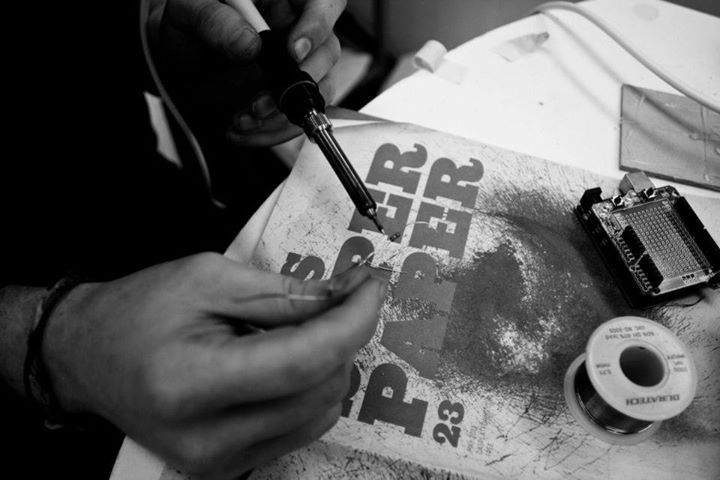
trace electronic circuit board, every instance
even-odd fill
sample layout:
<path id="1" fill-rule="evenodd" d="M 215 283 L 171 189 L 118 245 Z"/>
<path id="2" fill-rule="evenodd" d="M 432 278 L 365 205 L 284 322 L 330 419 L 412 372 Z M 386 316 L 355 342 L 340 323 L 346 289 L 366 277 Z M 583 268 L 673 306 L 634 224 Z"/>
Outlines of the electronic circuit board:
<path id="1" fill-rule="evenodd" d="M 599 188 L 587 189 L 576 209 L 577 216 L 598 249 L 631 306 L 643 308 L 661 302 L 701 285 L 717 286 L 720 281 L 720 249 L 693 210 L 688 201 L 672 186 L 655 187 L 643 172 L 635 172 L 625 176 L 620 185 L 620 194 L 603 199 Z"/>

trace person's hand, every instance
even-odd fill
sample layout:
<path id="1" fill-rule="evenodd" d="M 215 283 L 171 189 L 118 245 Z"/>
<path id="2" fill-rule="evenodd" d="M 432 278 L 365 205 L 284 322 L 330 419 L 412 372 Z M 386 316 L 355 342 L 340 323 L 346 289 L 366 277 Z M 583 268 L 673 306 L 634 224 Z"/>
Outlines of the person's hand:
<path id="1" fill-rule="evenodd" d="M 149 268 L 113 282 L 80 285 L 61 303 L 51 317 L 45 335 L 43 356 L 62 407 L 70 413 L 88 413 L 102 416 L 180 469 L 203 478 L 232 478 L 253 467 L 317 439 L 339 420 L 341 402 L 348 391 L 350 370 L 357 350 L 374 335 L 379 307 L 385 295 L 385 285 L 358 266 L 329 281 L 300 281 L 286 276 L 262 272 L 215 254 L 201 254 Z M 245 321 L 267 330 L 263 333 L 241 334 Z"/>
<path id="2" fill-rule="evenodd" d="M 194 127 L 223 131 L 232 143 L 242 146 L 269 146 L 277 144 L 301 134 L 300 128 L 290 124 L 285 116 L 278 111 L 254 61 L 262 47 L 258 34 L 234 9 L 218 0 L 153 0 L 149 23 L 149 32 L 154 55 L 158 62 L 165 82 Z M 328 101 L 332 99 L 331 85 L 325 77 L 340 56 L 340 44 L 332 29 L 346 5 L 346 0 L 256 0 L 256 5 L 270 26 L 286 35 L 288 51 L 319 84 L 322 93 Z"/>

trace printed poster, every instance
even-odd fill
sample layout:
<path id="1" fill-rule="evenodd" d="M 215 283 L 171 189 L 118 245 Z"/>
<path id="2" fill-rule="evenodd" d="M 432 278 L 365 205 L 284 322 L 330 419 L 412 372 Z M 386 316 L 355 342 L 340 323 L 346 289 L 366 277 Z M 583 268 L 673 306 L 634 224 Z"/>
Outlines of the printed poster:
<path id="1" fill-rule="evenodd" d="M 393 241 L 377 232 L 371 222 L 358 214 L 318 148 L 307 143 L 279 199 L 256 250 L 254 264 L 260 268 L 305 279 L 326 279 L 362 261 L 391 282 L 375 337 L 358 354 L 352 374 L 352 387 L 338 424 L 319 441 L 252 472 L 250 479 L 289 479 L 508 478 L 529 479 L 600 478 L 705 479 L 720 477 L 720 291 L 705 289 L 668 305 L 643 311 L 631 311 L 572 211 L 586 189 L 599 186 L 606 197 L 616 191 L 618 181 L 525 155 L 405 124 L 370 124 L 336 130 L 336 135 L 379 204 L 380 220 Z M 568 412 L 563 395 L 563 379 L 569 364 L 582 353 L 590 335 L 599 324 L 622 315 L 642 315 L 669 327 L 690 349 L 698 371 L 698 389 L 692 405 L 680 415 L 665 422 L 652 438 L 636 446 L 609 445 L 586 433 Z M 692 197 L 691 203 L 716 240 L 720 237 L 720 200 Z M 184 475 L 161 466 L 157 479 L 180 480 Z"/>
<path id="2" fill-rule="evenodd" d="M 256 251 L 256 266 L 304 279 L 328 278 L 360 261 L 391 281 L 376 336 L 358 355 L 341 422 L 316 445 L 255 473 L 254 478 L 336 477 L 353 464 L 356 472 L 339 478 L 356 478 L 368 464 L 367 478 L 401 478 L 414 470 L 419 477 L 433 470 L 483 478 L 589 478 L 621 475 L 625 478 L 717 478 L 720 473 L 720 374 L 720 291 L 706 289 L 686 300 L 646 311 L 632 311 L 572 211 L 586 189 L 600 186 L 607 197 L 615 192 L 619 181 L 411 125 L 373 124 L 338 131 L 336 135 L 379 204 L 380 220 L 393 241 L 384 236 L 355 209 L 319 151 L 307 144 L 279 200 Z M 593 329 L 609 319 L 630 314 L 651 318 L 672 329 L 692 351 L 700 378 L 696 399 L 683 414 L 666 422 L 650 441 L 631 447 L 606 444 L 585 432 L 570 415 L 561 389 L 568 365 L 582 352 Z M 718 200 L 692 202 L 717 239 Z"/>

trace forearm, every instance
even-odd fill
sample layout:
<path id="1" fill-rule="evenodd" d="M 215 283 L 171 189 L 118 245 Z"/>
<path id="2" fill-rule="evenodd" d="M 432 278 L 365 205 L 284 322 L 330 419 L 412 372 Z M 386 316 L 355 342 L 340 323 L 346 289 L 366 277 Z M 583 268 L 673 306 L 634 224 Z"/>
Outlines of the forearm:
<path id="1" fill-rule="evenodd" d="M 24 396 L 23 377 L 23 368 L 26 355 L 28 337 L 33 326 L 37 310 L 46 292 L 45 288 L 18 286 L 5 286 L 0 289 L 0 377 L 5 384 L 18 394 Z"/>

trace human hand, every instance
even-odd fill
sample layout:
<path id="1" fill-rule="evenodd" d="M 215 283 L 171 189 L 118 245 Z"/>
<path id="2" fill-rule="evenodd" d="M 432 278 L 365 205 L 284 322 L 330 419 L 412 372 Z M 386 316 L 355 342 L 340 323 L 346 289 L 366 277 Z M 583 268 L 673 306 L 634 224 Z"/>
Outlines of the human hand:
<path id="1" fill-rule="evenodd" d="M 271 146 L 302 134 L 302 129 L 289 123 L 286 117 L 278 111 L 254 61 L 260 51 L 261 43 L 259 36 L 237 11 L 218 0 L 153 0 L 148 28 L 153 50 L 172 94 L 177 100 L 193 127 L 225 132 L 227 139 L 237 146 Z M 287 36 L 289 53 L 300 63 L 300 67 L 316 80 L 325 98 L 331 100 L 334 92 L 326 76 L 340 56 L 340 44 L 332 29 L 346 5 L 346 0 L 256 0 L 256 4 L 271 28 L 282 32 Z"/>
<path id="2" fill-rule="evenodd" d="M 69 413 L 88 413 L 100 415 L 181 470 L 200 477 L 216 479 L 233 478 L 247 470 L 316 439 L 335 424 L 341 412 L 340 404 L 349 389 L 349 374 L 356 351 L 371 338 L 376 328 L 377 312 L 385 294 L 384 284 L 370 277 L 364 268 L 356 267 L 330 281 L 302 281 L 256 270 L 215 254 L 202 254 L 159 265 L 109 283 L 80 285 L 56 308 L 46 330 L 43 356 L 62 407 Z M 268 330 L 264 333 L 244 335 L 238 333 L 245 321 Z M 287 298 L 286 294 L 321 297 L 315 301 Z"/>

